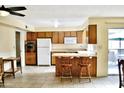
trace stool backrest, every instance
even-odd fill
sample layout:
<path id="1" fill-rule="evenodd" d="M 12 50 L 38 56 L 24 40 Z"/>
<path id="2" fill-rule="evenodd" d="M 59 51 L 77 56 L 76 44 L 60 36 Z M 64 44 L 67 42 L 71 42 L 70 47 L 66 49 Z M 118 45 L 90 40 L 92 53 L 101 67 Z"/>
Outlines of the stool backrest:
<path id="1" fill-rule="evenodd" d="M 124 87 L 124 60 L 118 60 L 118 64 L 119 74 L 119 87 L 120 89 L 123 85 Z"/>
<path id="2" fill-rule="evenodd" d="M 0 58 L 0 74 L 3 74 L 4 72 L 4 65 L 3 60 L 4 59 Z"/>
<path id="3" fill-rule="evenodd" d="M 70 57 L 58 57 L 59 61 L 60 62 L 62 63 L 60 64 L 71 64 L 70 59 Z"/>
<path id="4" fill-rule="evenodd" d="M 82 59 L 82 61 L 83 59 L 82 64 L 91 64 L 91 58 L 87 57 L 83 57 Z"/>

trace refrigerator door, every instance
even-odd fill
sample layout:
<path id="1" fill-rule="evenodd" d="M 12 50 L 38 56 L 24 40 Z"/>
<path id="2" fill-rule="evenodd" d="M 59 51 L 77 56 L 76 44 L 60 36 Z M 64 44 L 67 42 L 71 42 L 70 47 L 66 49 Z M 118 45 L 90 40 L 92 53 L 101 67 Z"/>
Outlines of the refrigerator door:
<path id="1" fill-rule="evenodd" d="M 37 54 L 38 59 L 37 62 L 38 60 L 38 65 L 50 65 L 51 63 L 51 56 L 50 49 L 48 48 L 38 48 L 38 56 Z"/>
<path id="2" fill-rule="evenodd" d="M 51 39 L 37 39 L 37 47 L 42 48 L 51 48 Z"/>
<path id="3" fill-rule="evenodd" d="M 38 65 L 50 65 L 51 63 L 51 51 L 50 53 L 51 49 L 51 39 L 44 38 L 46 39 L 37 39 L 37 59 Z"/>

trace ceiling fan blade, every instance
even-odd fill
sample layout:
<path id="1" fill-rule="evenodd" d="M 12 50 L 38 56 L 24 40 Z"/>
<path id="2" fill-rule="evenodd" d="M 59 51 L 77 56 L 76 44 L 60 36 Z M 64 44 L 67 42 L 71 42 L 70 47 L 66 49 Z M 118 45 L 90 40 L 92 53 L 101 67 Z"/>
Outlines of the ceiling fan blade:
<path id="1" fill-rule="evenodd" d="M 26 15 L 23 14 L 11 11 L 10 10 L 10 14 L 20 16 L 24 17 Z"/>
<path id="2" fill-rule="evenodd" d="M 12 10 L 10 11 L 15 11 L 26 10 L 26 7 L 8 7 L 8 9 Z"/>

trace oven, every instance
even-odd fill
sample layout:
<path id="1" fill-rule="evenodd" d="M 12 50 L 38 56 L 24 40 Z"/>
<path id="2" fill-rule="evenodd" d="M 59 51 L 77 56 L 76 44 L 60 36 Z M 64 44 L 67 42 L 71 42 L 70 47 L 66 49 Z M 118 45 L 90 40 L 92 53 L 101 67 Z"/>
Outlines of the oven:
<path id="1" fill-rule="evenodd" d="M 25 44 L 25 51 L 28 52 L 36 52 L 36 41 L 26 41 Z"/>

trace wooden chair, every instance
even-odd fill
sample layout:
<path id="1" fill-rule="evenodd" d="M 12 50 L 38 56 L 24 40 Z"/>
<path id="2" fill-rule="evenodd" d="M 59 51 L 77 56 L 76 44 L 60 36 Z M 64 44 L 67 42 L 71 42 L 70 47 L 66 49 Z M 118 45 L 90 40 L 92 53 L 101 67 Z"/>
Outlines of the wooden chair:
<path id="1" fill-rule="evenodd" d="M 2 58 L 0 58 L 0 82 L 4 87 L 4 63 Z"/>
<path id="2" fill-rule="evenodd" d="M 60 58 L 61 66 L 61 82 L 63 78 L 70 78 L 72 82 L 72 63 L 70 61 L 70 57 L 58 57 Z"/>
<path id="3" fill-rule="evenodd" d="M 119 74 L 119 88 L 124 87 L 124 60 L 118 60 L 118 64 Z"/>
<path id="4" fill-rule="evenodd" d="M 91 67 L 91 63 L 90 60 L 92 59 L 90 57 L 82 57 L 82 60 L 80 60 L 80 62 L 78 62 L 79 68 L 81 69 L 79 70 L 79 83 L 82 78 L 88 78 L 90 83 L 91 82 L 90 67 Z M 82 61 L 83 60 L 83 61 Z"/>

